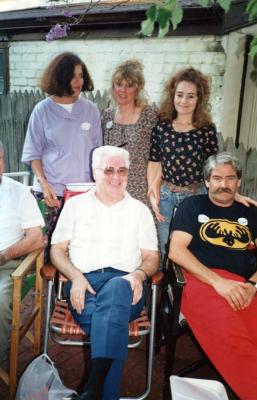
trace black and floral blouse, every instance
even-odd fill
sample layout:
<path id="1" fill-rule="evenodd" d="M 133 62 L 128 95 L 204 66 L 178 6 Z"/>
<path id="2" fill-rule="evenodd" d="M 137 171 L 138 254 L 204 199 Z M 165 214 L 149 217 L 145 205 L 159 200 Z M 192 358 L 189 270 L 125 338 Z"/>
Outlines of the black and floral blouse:
<path id="1" fill-rule="evenodd" d="M 193 129 L 188 132 L 176 132 L 171 125 L 164 121 L 159 123 L 152 129 L 151 139 L 150 156 L 149 160 L 155 162 L 161 162 L 162 166 L 164 180 L 178 186 L 187 186 L 193 183 L 198 183 L 203 181 L 203 163 L 209 156 L 218 152 L 217 132 L 215 126 L 213 125 L 197 129 Z"/>

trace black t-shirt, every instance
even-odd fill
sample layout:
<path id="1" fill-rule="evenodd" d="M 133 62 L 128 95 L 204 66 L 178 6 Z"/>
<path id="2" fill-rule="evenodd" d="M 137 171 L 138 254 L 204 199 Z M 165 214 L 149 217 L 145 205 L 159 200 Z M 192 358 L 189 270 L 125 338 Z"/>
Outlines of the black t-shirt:
<path id="1" fill-rule="evenodd" d="M 256 270 L 251 254 L 248 249 L 250 243 L 257 238 L 257 207 L 247 207 L 235 201 L 231 207 L 219 207 L 212 203 L 207 195 L 197 195 L 185 199 L 178 208 L 173 223 L 173 230 L 185 231 L 193 236 L 188 248 L 197 258 L 201 262 L 206 266 L 210 268 L 218 268 L 225 269 L 249 279 Z"/>

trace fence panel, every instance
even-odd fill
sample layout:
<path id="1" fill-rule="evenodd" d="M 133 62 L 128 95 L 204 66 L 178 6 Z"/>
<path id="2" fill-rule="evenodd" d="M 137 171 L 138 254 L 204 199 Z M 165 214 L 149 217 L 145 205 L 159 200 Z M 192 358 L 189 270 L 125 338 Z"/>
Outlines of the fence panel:
<path id="1" fill-rule="evenodd" d="M 29 117 L 36 103 L 44 98 L 43 94 L 39 92 L 15 92 L 15 91 L 6 95 L 0 95 L 0 140 L 3 142 L 5 150 L 5 169 L 10 172 L 27 170 L 26 168 L 20 161 L 24 141 Z"/>

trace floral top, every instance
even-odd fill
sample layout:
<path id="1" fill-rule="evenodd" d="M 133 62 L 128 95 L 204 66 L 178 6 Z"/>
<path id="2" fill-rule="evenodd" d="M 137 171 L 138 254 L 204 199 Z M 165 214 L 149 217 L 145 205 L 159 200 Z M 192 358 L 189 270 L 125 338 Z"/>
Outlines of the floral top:
<path id="1" fill-rule="evenodd" d="M 150 155 L 149 160 L 155 162 L 162 162 L 163 180 L 169 182 L 177 186 L 187 186 L 194 183 L 198 183 L 204 180 L 202 171 L 204 161 L 211 155 L 217 153 L 218 149 L 216 126 L 212 125 L 197 129 L 193 129 L 188 132 L 176 132 L 171 125 L 164 121 L 159 123 L 152 129 Z"/>
<path id="2" fill-rule="evenodd" d="M 149 157 L 150 147 L 150 141 L 151 131 L 157 121 L 157 111 L 156 107 L 150 106 L 146 106 L 141 113 L 136 124 L 119 124 L 114 122 L 115 108 L 110 108 L 104 111 L 102 118 L 102 127 L 104 138 L 104 143 L 110 145 L 122 147 L 129 151 L 130 155 L 130 166 L 128 184 L 127 189 L 131 196 L 147 204 L 147 165 Z"/>

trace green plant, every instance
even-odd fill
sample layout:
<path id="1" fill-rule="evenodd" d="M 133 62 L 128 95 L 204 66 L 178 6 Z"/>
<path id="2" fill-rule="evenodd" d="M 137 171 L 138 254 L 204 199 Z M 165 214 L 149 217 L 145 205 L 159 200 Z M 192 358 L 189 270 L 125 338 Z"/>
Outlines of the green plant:
<path id="1" fill-rule="evenodd" d="M 171 24 L 174 31 L 183 18 L 183 9 L 180 4 L 179 0 L 165 0 L 163 1 L 157 1 L 149 7 L 146 13 L 146 18 L 141 24 L 141 29 L 140 33 L 145 36 L 151 36 L 154 30 L 155 24 L 159 25 L 158 32 L 158 36 L 161 38 L 165 36 L 168 32 Z M 214 4 L 219 5 L 225 12 L 229 11 L 231 4 L 231 0 L 198 0 L 199 5 L 205 7 L 209 7 Z M 252 21 L 257 18 L 257 0 L 249 0 L 247 4 L 245 12 L 248 14 L 249 21 Z M 251 42 L 250 47 L 250 51 L 249 53 L 252 58 L 255 58 L 257 54 L 257 36 L 255 36 Z"/>

